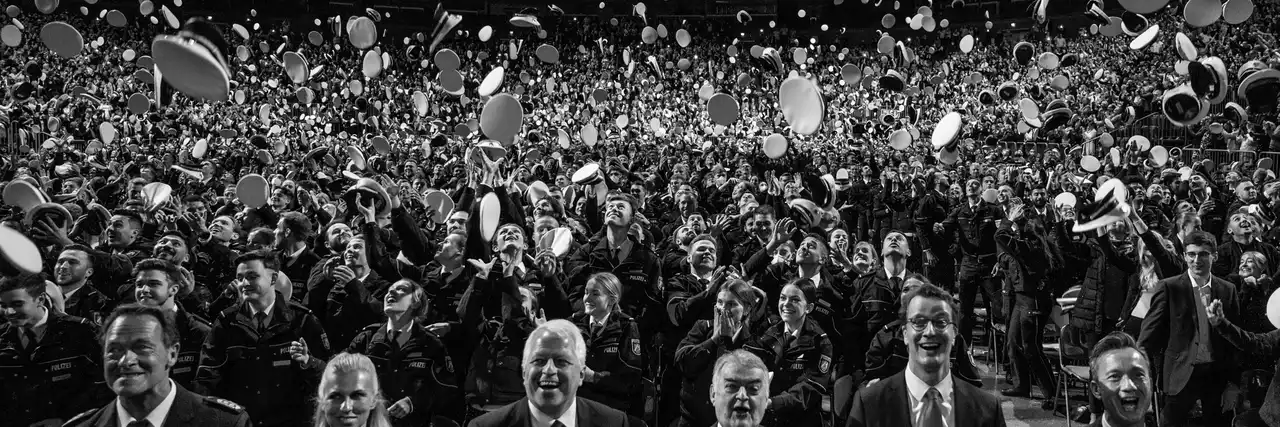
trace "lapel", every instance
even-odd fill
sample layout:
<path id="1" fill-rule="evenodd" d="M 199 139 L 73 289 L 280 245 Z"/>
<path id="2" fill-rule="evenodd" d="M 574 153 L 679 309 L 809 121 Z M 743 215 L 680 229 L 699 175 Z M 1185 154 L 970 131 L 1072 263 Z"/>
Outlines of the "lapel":
<path id="1" fill-rule="evenodd" d="M 985 420 L 981 409 L 977 404 L 979 400 L 972 394 L 976 391 L 971 389 L 971 385 L 961 380 L 952 373 L 953 387 L 955 396 L 953 402 L 953 420 L 965 420 L 980 421 Z"/>
<path id="2" fill-rule="evenodd" d="M 93 426 L 96 427 L 114 427 L 118 424 L 115 399 L 113 399 L 108 403 L 104 409 L 97 414 L 97 419 Z"/>
<path id="3" fill-rule="evenodd" d="M 900 372 L 890 378 L 884 390 L 884 394 L 883 400 L 886 400 L 884 408 L 897 408 L 892 410 L 887 411 L 887 422 L 882 425 L 908 426 L 912 425 L 911 416 L 912 410 L 910 393 L 906 385 L 904 372 Z"/>
<path id="4" fill-rule="evenodd" d="M 596 424 L 592 424 L 592 417 L 595 412 L 593 408 L 588 405 L 580 398 L 576 398 L 577 414 L 576 426 L 581 427 L 592 427 Z"/>
<path id="5" fill-rule="evenodd" d="M 527 397 L 521 399 L 514 403 L 515 407 L 509 416 L 508 421 L 505 425 L 510 426 L 532 427 L 532 417 L 530 413 L 530 404 Z"/>
<path id="6" fill-rule="evenodd" d="M 167 415 L 162 427 L 178 427 L 194 425 L 193 420 L 194 415 L 197 411 L 197 395 L 191 393 L 175 382 L 175 399 Z"/>

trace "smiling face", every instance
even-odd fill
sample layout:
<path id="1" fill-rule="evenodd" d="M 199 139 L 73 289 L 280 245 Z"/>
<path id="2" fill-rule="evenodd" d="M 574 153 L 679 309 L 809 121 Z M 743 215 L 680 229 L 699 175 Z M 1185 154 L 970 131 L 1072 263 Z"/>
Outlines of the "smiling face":
<path id="1" fill-rule="evenodd" d="M 828 255 L 825 245 L 817 238 L 813 236 L 809 236 L 804 239 L 796 249 L 795 256 L 797 264 L 820 264 L 824 262 Z"/>
<path id="2" fill-rule="evenodd" d="M 1243 277 L 1253 277 L 1265 273 L 1259 264 L 1255 255 L 1246 254 L 1246 255 L 1242 257 L 1238 269 L 1238 274 Z"/>
<path id="3" fill-rule="evenodd" d="M 739 363 L 725 363 L 718 374 L 713 376 L 714 380 L 709 393 L 720 427 L 755 427 L 762 421 L 770 403 L 768 379 L 768 373 L 762 369 L 749 367 Z"/>
<path id="4" fill-rule="evenodd" d="M 363 237 L 355 237 L 348 244 L 343 254 L 343 258 L 345 265 L 355 268 L 358 267 L 368 267 L 368 263 L 366 251 L 366 243 Z"/>
<path id="5" fill-rule="evenodd" d="M 339 252 L 344 251 L 346 247 L 349 243 L 353 236 L 352 229 L 347 225 L 340 222 L 329 227 L 326 233 L 326 242 L 328 247 L 332 250 Z"/>
<path id="6" fill-rule="evenodd" d="M 236 237 L 234 220 L 229 216 L 221 216 L 216 218 L 210 223 L 209 230 L 211 238 L 218 242 L 228 242 L 234 240 Z"/>
<path id="7" fill-rule="evenodd" d="M 622 227 L 628 227 L 632 222 L 633 208 L 629 202 L 625 200 L 610 200 L 605 207 L 605 222 L 607 226 Z"/>
<path id="8" fill-rule="evenodd" d="M 107 233 L 108 242 L 112 247 L 121 248 L 127 247 L 133 244 L 140 232 L 135 221 L 129 217 L 121 215 L 113 215 L 108 222 Z"/>
<path id="9" fill-rule="evenodd" d="M 835 229 L 830 233 L 829 242 L 830 247 L 839 253 L 848 250 L 849 244 L 849 237 L 848 232 L 842 229 Z"/>
<path id="10" fill-rule="evenodd" d="M 72 285 L 87 279 L 93 272 L 89 256 L 84 251 L 69 249 L 63 251 L 59 256 L 55 266 L 54 275 L 55 283 L 60 286 Z"/>
<path id="11" fill-rule="evenodd" d="M 385 313 L 404 313 L 410 311 L 415 302 L 415 286 L 411 283 L 404 281 L 399 281 L 392 285 L 388 290 L 387 294 L 384 299 L 384 304 L 383 308 Z"/>
<path id="12" fill-rule="evenodd" d="M 609 313 L 616 302 L 612 297 L 608 296 L 604 286 L 596 281 L 588 281 L 583 298 L 583 306 L 585 311 L 595 317 L 599 317 Z"/>
<path id="13" fill-rule="evenodd" d="M 809 303 L 801 289 L 793 284 L 788 284 L 783 289 L 780 295 L 778 304 L 779 314 L 784 321 L 789 322 L 803 321 L 805 317 L 812 309 L 813 305 Z"/>
<path id="14" fill-rule="evenodd" d="M 149 315 L 123 315 L 118 317 L 109 325 L 104 338 L 104 379 L 118 396 L 126 398 L 141 395 L 169 381 L 169 370 L 177 360 L 178 344 L 174 343 L 170 346 L 165 345 L 161 324 L 157 319 Z"/>
<path id="15" fill-rule="evenodd" d="M 175 264 L 181 264 L 187 260 L 189 253 L 185 240 L 177 236 L 167 235 L 159 239 L 153 249 L 153 256 L 156 258 L 169 261 Z"/>
<path id="16" fill-rule="evenodd" d="M 1216 258 L 1215 248 L 1194 244 L 1189 244 L 1185 246 L 1184 258 L 1188 267 L 1189 272 L 1196 276 L 1204 276 L 1210 274 L 1211 268 Z"/>
<path id="17" fill-rule="evenodd" d="M 467 233 L 467 224 L 470 217 L 470 213 L 465 211 L 455 211 L 446 219 L 446 229 L 449 234 L 457 234 L 465 236 Z"/>
<path id="18" fill-rule="evenodd" d="M 369 416 L 377 402 L 377 392 L 374 382 L 374 374 L 360 370 L 347 372 L 341 372 L 333 371 L 327 372 L 323 382 L 325 386 L 321 393 L 326 398 L 324 414 L 326 418 L 328 426 L 339 427 L 359 427 L 367 425 Z"/>
<path id="19" fill-rule="evenodd" d="M 500 252 L 508 250 L 521 250 L 525 249 L 527 245 L 524 238 L 524 233 L 522 228 L 513 224 L 507 224 L 499 228 L 494 235 L 493 248 L 495 252 Z"/>
<path id="20" fill-rule="evenodd" d="M 138 303 L 145 305 L 156 306 L 161 306 L 172 298 L 178 291 L 178 284 L 171 282 L 167 274 L 161 270 L 144 270 L 139 272 L 134 282 L 135 293 L 135 297 Z"/>
<path id="21" fill-rule="evenodd" d="M 247 301 L 260 301 L 268 295 L 273 295 L 274 289 L 271 279 L 271 275 L 261 260 L 250 260 L 237 265 L 237 289 Z"/>
<path id="22" fill-rule="evenodd" d="M 576 399 L 576 392 L 582 383 L 583 364 L 573 350 L 574 344 L 572 340 L 560 333 L 547 329 L 538 329 L 528 339 L 533 341 L 530 351 L 522 368 L 526 392 L 530 402 L 544 414 L 561 414 Z"/>
<path id="23" fill-rule="evenodd" d="M 43 306 L 47 297 L 43 295 L 34 298 L 25 288 L 19 288 L 6 292 L 0 293 L 0 311 L 12 327 L 22 327 L 35 324 L 45 315 Z"/>
<path id="24" fill-rule="evenodd" d="M 1150 405 L 1152 390 L 1152 381 L 1148 361 L 1139 351 L 1133 348 L 1122 348 L 1104 353 L 1093 364 L 1095 378 L 1091 383 L 1091 390 L 1094 396 L 1102 402 L 1106 417 L 1114 422 L 1122 422 L 1126 424 L 1141 424 Z"/>
<path id="25" fill-rule="evenodd" d="M 693 268 L 705 271 L 709 271 L 717 267 L 717 249 L 714 243 L 709 240 L 700 240 L 691 246 L 688 251 L 688 262 Z"/>
<path id="26" fill-rule="evenodd" d="M 1253 216 L 1245 213 L 1236 213 L 1231 216 L 1228 228 L 1229 233 L 1235 237 L 1247 239 L 1253 237 L 1257 229 L 1256 224 Z"/>
<path id="27" fill-rule="evenodd" d="M 903 328 L 904 340 L 908 347 L 908 363 L 922 369 L 926 372 L 935 372 L 948 366 L 951 349 L 956 333 L 953 323 L 955 315 L 948 304 L 942 300 L 923 296 L 915 296 L 907 305 L 907 325 Z M 946 322 L 948 326 L 941 328 L 935 327 L 935 322 Z M 917 324 L 924 324 L 923 330 L 916 330 Z"/>

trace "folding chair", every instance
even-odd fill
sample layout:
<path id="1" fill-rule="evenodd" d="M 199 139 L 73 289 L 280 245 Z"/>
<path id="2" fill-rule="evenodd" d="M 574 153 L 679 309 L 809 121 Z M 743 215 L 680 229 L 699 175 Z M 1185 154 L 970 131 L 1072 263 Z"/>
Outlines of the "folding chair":
<path id="1" fill-rule="evenodd" d="M 1058 367 L 1058 382 L 1061 389 L 1054 401 L 1056 407 L 1058 397 L 1063 399 L 1064 404 L 1069 404 L 1069 394 L 1071 382 L 1086 383 L 1085 390 L 1087 394 L 1087 384 L 1091 378 L 1091 373 L 1088 364 L 1088 350 L 1074 344 L 1080 341 L 1076 337 L 1077 332 L 1069 325 L 1069 314 L 1079 294 L 1080 288 L 1076 286 L 1066 291 L 1051 310 L 1050 317 L 1058 334 L 1058 339 L 1056 343 L 1046 343 L 1042 345 L 1046 353 L 1053 353 L 1057 355 Z M 1073 425 L 1069 408 L 1066 417 L 1067 426 Z"/>

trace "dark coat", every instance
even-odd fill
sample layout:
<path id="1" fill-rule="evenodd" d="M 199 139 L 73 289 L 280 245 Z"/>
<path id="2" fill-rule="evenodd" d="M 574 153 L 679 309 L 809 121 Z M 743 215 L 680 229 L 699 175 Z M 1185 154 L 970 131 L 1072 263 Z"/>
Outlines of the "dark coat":
<path id="1" fill-rule="evenodd" d="M 248 414 L 243 408 L 231 402 L 218 398 L 202 396 L 187 390 L 180 385 L 175 384 L 176 395 L 163 425 L 158 427 L 249 427 L 253 426 Z M 115 401 L 113 400 L 101 408 L 80 414 L 65 423 L 63 427 L 119 427 Z"/>
<path id="2" fill-rule="evenodd" d="M 104 383 L 101 360 L 103 352 L 96 327 L 87 319 L 50 312 L 43 335 L 29 357 L 21 346 L 19 335 L 22 331 L 6 322 L 0 326 L 0 413 L 6 414 L 5 424 L 26 425 L 50 418 L 67 419 L 74 415 L 102 404 L 110 394 Z"/>
<path id="3" fill-rule="evenodd" d="M 1183 274 L 1158 282 L 1152 299 L 1150 311 L 1144 319 L 1138 343 L 1158 365 L 1156 370 L 1163 385 L 1162 391 L 1170 395 L 1179 394 L 1190 378 L 1196 356 L 1194 348 L 1199 312 L 1195 298 L 1200 298 L 1193 286 L 1189 275 Z M 1239 306 L 1235 286 L 1220 278 L 1212 277 L 1212 298 L 1222 301 L 1224 313 L 1228 320 L 1238 321 Z M 1236 371 L 1235 353 L 1221 335 L 1210 331 L 1211 346 L 1215 363 L 1231 372 Z M 1234 374 L 1227 378 L 1235 378 Z"/>
<path id="4" fill-rule="evenodd" d="M 528 399 L 524 398 L 473 419 L 467 426 L 472 427 L 531 427 L 533 419 L 530 410 Z M 583 398 L 577 398 L 577 425 L 581 427 L 631 427 L 628 417 L 622 412 L 599 403 Z"/>
<path id="5" fill-rule="evenodd" d="M 848 417 L 846 427 L 896 427 L 912 425 L 912 415 L 911 400 L 903 371 L 895 375 L 861 390 L 853 398 L 852 409 Z M 996 397 L 964 381 L 953 381 L 954 399 L 954 419 L 967 427 L 1004 427 L 1006 424 L 999 401 Z"/>

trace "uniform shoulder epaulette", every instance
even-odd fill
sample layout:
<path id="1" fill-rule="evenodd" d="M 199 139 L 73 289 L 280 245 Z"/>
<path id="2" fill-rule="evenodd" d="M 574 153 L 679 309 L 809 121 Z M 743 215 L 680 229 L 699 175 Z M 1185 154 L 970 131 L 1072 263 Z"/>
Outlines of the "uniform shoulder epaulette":
<path id="1" fill-rule="evenodd" d="M 187 313 L 188 318 L 192 321 L 203 325 L 206 327 L 211 327 L 213 323 L 203 317 L 196 314 L 191 313 Z"/>
<path id="2" fill-rule="evenodd" d="M 71 323 L 88 324 L 93 323 L 89 320 L 81 317 L 70 315 L 57 316 L 63 320 Z"/>
<path id="3" fill-rule="evenodd" d="M 293 301 L 289 301 L 288 306 L 302 313 L 306 314 L 310 314 L 313 312 L 309 308 L 302 304 Z"/>
<path id="4" fill-rule="evenodd" d="M 206 397 L 204 399 L 205 404 L 210 407 L 219 409 L 236 414 L 244 413 L 244 408 L 233 402 L 225 399 L 214 397 Z"/>
<path id="5" fill-rule="evenodd" d="M 361 331 L 375 331 L 385 325 L 385 323 L 375 323 L 364 327 Z"/>
<path id="6" fill-rule="evenodd" d="M 89 420 L 93 415 L 102 410 L 102 408 L 96 408 L 91 410 L 83 412 L 75 416 L 63 423 L 63 427 L 74 426 L 85 421 Z"/>

